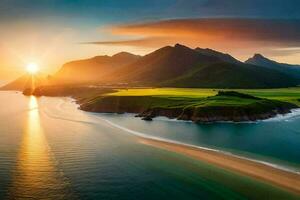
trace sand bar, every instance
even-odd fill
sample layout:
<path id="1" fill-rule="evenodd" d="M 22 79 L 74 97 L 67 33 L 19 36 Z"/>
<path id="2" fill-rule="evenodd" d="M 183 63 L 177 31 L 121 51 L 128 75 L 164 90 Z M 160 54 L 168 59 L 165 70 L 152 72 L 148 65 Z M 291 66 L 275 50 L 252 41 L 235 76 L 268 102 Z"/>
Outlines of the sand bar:
<path id="1" fill-rule="evenodd" d="M 290 191 L 295 193 L 300 194 L 300 175 L 295 173 L 290 172 L 278 169 L 268 165 L 245 159 L 233 156 L 210 150 L 202 149 L 164 141 L 161 141 L 153 139 L 139 138 L 139 142 L 144 144 L 153 146 L 185 155 L 220 167 L 237 172 L 241 174 L 250 176 L 257 179 L 261 180 L 286 189 Z"/>

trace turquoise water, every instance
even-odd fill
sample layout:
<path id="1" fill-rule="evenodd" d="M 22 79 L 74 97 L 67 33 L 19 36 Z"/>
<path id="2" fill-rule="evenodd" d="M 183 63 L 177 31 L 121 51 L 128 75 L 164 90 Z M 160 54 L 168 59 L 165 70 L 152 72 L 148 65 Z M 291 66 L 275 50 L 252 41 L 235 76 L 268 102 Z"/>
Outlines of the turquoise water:
<path id="1" fill-rule="evenodd" d="M 152 122 L 145 122 L 132 116 L 122 115 L 92 114 L 78 110 L 76 105 L 66 98 L 43 98 L 26 97 L 14 92 L 0 92 L 0 199 L 297 199 L 298 197 L 284 190 L 256 180 L 236 174 L 232 172 L 170 152 L 141 144 L 126 128 L 150 136 L 157 136 L 190 144 L 212 147 L 268 160 L 283 163 L 296 169 L 299 165 L 299 151 L 296 147 L 299 142 L 299 135 L 297 131 L 297 117 L 289 118 L 290 121 L 264 122 L 260 124 L 223 124 L 197 125 L 189 123 L 168 121 L 159 119 Z M 263 132 L 260 127 L 264 127 Z"/>
<path id="2" fill-rule="evenodd" d="M 215 149 L 260 161 L 266 162 L 277 165 L 286 169 L 300 173 L 300 111 L 297 110 L 292 113 L 287 115 L 264 121 L 253 123 L 215 123 L 198 125 L 191 122 L 185 122 L 163 118 L 154 119 L 154 121 L 148 121 L 144 122 L 130 114 L 125 115 L 111 114 L 93 114 L 101 119 L 105 119 L 139 133 L 148 136 L 163 138 L 169 140 L 197 146 Z"/>

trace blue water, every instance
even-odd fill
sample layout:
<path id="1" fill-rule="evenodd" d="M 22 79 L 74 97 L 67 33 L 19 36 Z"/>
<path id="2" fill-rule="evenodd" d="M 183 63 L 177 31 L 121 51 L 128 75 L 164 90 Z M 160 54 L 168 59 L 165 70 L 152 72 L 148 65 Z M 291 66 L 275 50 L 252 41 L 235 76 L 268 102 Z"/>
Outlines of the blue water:
<path id="1" fill-rule="evenodd" d="M 191 123 L 156 120 L 152 122 L 146 122 L 128 115 L 113 115 L 89 113 L 78 110 L 76 105 L 67 98 L 46 98 L 24 97 L 21 93 L 9 92 L 0 92 L 0 199 L 127 199 L 253 199 L 299 199 L 296 195 L 282 189 L 257 180 L 228 171 L 209 164 L 191 159 L 184 156 L 139 143 L 136 137 L 123 127 L 143 133 L 149 136 L 155 136 L 196 145 L 207 146 L 251 156 L 256 158 L 260 157 L 295 167 L 299 166 L 299 151 L 296 147 L 299 142 L 299 135 L 297 131 L 297 117 L 292 118 L 288 121 L 266 122 L 255 124 L 224 124 L 196 125 Z M 112 123 L 119 125 L 114 127 Z"/>
<path id="2" fill-rule="evenodd" d="M 186 122 L 174 120 L 170 120 L 160 117 L 151 121 L 144 122 L 130 114 L 125 115 L 111 114 L 95 114 L 95 115 L 132 130 L 148 135 L 181 142 L 187 144 L 216 149 L 237 155 L 258 160 L 272 163 L 300 173 L 300 111 L 296 110 L 291 114 L 264 121 L 253 123 L 223 123 L 197 124 L 190 122 Z"/>

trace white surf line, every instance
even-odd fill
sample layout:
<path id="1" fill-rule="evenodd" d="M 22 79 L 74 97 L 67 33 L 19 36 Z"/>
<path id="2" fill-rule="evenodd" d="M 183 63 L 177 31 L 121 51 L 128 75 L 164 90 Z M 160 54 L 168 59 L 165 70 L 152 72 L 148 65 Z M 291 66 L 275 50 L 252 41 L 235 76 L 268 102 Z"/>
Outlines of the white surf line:
<path id="1" fill-rule="evenodd" d="M 220 150 L 210 148 L 199 146 L 189 144 L 180 142 L 173 140 L 161 138 L 160 137 L 150 136 L 144 133 L 143 133 L 129 129 L 114 123 L 106 119 L 101 118 L 103 117 L 95 116 L 99 119 L 109 124 L 113 127 L 117 128 L 132 134 L 142 138 L 160 141 L 169 143 L 176 144 L 188 147 L 190 147 L 198 149 L 205 150 L 213 152 L 217 152 L 222 154 L 232 156 L 237 158 L 246 160 L 258 163 L 271 167 L 285 171 L 297 174 L 300 174 L 300 171 L 298 171 L 282 166 L 272 163 L 255 159 L 248 158 L 243 156 L 241 156 L 228 152 Z"/>
<path id="2" fill-rule="evenodd" d="M 279 114 L 274 117 L 269 119 L 261 120 L 262 121 L 268 122 L 269 121 L 280 121 L 285 120 L 292 119 L 296 117 L 300 116 L 300 108 L 296 108 L 298 109 L 292 109 L 290 113 L 284 114 Z"/>
<path id="3" fill-rule="evenodd" d="M 292 109 L 290 113 L 282 114 L 278 114 L 275 116 L 268 119 L 259 120 L 253 121 L 243 121 L 239 122 L 229 121 L 225 121 L 209 122 L 206 124 L 217 123 L 226 123 L 241 124 L 239 123 L 246 124 L 250 124 L 262 122 L 266 122 L 279 121 L 292 119 L 299 116 L 300 118 L 300 108 L 295 108 L 297 109 Z M 181 120 L 174 118 L 170 118 L 163 116 L 159 116 L 154 118 L 153 117 L 153 121 L 160 121 L 177 122 L 186 122 L 184 123 L 194 122 L 191 120 Z"/>

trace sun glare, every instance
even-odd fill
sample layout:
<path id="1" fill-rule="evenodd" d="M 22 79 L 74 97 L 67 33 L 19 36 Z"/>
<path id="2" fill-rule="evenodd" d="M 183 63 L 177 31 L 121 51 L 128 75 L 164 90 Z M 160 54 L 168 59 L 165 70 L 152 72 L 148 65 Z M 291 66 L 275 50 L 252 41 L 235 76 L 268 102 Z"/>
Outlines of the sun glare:
<path id="1" fill-rule="evenodd" d="M 33 74 L 37 73 L 39 69 L 37 64 L 35 63 L 29 63 L 26 68 L 27 72 L 31 74 Z"/>

